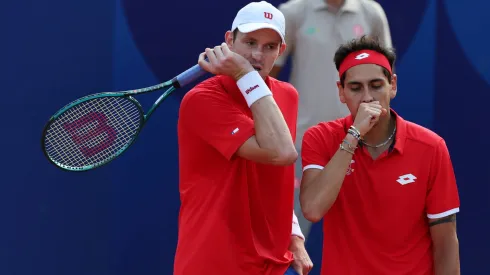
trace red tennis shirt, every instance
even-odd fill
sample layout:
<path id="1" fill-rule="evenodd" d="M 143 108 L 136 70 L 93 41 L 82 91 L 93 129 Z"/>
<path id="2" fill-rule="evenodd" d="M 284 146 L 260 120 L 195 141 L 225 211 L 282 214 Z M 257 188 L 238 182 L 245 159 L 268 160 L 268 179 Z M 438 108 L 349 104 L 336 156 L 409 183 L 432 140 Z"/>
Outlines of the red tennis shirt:
<path id="1" fill-rule="evenodd" d="M 174 266 L 174 275 L 212 274 L 217 275 L 283 275 L 292 261 L 292 254 L 288 249 L 291 238 L 294 196 L 294 166 L 277 166 L 258 164 L 236 156 L 235 153 L 242 144 L 255 134 L 252 114 L 236 84 L 235 80 L 227 76 L 215 76 L 199 84 L 184 96 L 179 113 L 178 130 L 181 206 L 179 216 L 179 234 Z M 266 82 L 288 125 L 294 139 L 295 138 L 298 103 L 298 93 L 290 84 L 268 77 Z"/>
<path id="2" fill-rule="evenodd" d="M 365 146 L 357 149 L 348 169 L 337 199 L 324 217 L 323 222 L 324 236 L 321 275 L 434 275 L 433 266 L 432 244 L 427 218 L 439 218 L 459 212 L 459 197 L 451 160 L 444 140 L 430 130 L 404 120 L 391 109 L 392 114 L 396 116 L 396 131 L 394 145 L 375 160 L 371 158 Z M 303 138 L 302 155 L 303 169 L 323 169 L 337 150 L 353 121 L 352 115 L 348 117 L 325 123 L 321 123 L 308 129 Z"/>

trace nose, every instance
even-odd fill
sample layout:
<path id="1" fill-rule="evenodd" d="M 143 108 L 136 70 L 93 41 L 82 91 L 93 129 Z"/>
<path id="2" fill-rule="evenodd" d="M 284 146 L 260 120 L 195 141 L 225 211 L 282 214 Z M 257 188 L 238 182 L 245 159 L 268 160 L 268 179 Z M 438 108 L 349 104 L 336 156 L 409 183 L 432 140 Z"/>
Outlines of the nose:
<path id="1" fill-rule="evenodd" d="M 374 98 L 368 90 L 366 90 L 363 95 L 362 102 L 365 103 L 369 103 L 374 101 Z"/>
<path id="2" fill-rule="evenodd" d="M 257 61 L 261 61 L 263 54 L 262 48 L 258 47 L 254 49 L 252 53 L 252 57 Z"/>

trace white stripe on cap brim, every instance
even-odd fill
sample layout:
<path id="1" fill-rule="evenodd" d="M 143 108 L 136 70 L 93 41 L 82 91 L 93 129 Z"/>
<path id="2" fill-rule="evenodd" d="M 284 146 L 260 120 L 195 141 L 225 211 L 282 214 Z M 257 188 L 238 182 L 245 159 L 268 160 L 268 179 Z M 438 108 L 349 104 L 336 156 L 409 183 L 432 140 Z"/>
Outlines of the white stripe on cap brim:
<path id="1" fill-rule="evenodd" d="M 279 34 L 281 38 L 283 43 L 285 43 L 285 41 L 284 36 L 276 26 L 272 24 L 266 23 L 247 23 L 238 26 L 239 31 L 243 33 L 247 33 L 255 31 L 260 29 L 264 29 L 266 28 L 271 29 L 275 31 Z"/>

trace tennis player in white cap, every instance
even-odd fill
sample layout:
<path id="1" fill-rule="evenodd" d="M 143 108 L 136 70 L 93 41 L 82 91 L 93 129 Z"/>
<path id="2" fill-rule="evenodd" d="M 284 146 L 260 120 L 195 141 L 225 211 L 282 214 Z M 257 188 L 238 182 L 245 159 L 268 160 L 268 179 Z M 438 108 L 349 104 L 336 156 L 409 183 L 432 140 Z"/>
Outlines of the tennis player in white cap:
<path id="1" fill-rule="evenodd" d="M 294 165 L 297 155 L 294 145 L 298 107 L 298 94 L 293 85 L 268 77 L 275 61 L 285 50 L 285 20 L 283 14 L 269 3 L 263 1 L 248 4 L 238 12 L 230 30 L 225 33 L 225 43 L 213 48 L 207 48 L 199 57 L 198 63 L 207 71 L 215 75 L 197 85 L 185 95 L 180 107 L 178 126 L 179 160 L 181 207 L 179 217 L 179 237 L 175 258 L 174 275 L 212 274 L 217 275 L 261 275 L 308 274 L 313 265 L 305 249 L 304 239 L 293 211 L 294 195 Z"/>

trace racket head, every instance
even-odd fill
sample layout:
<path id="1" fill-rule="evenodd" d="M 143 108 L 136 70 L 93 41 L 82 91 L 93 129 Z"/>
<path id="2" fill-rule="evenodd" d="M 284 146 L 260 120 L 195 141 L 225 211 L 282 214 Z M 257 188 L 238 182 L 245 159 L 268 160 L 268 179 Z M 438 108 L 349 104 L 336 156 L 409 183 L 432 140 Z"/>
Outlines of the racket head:
<path id="1" fill-rule="evenodd" d="M 128 149 L 135 141 L 145 122 L 144 112 L 138 101 L 126 93 L 100 93 L 81 98 L 68 104 L 53 115 L 44 127 L 42 135 L 42 149 L 47 159 L 56 166 L 66 171 L 88 171 L 102 166 L 112 161 Z"/>

